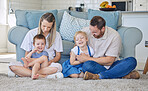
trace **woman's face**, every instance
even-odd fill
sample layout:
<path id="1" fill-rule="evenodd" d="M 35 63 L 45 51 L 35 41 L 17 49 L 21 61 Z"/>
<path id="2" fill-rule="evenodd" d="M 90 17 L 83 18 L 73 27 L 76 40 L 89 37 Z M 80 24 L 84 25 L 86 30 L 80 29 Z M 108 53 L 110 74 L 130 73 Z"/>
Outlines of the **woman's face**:
<path id="1" fill-rule="evenodd" d="M 44 19 L 41 24 L 41 28 L 44 35 L 45 34 L 49 33 L 52 27 L 53 23 L 54 22 L 50 22 L 50 23 L 46 20 Z"/>

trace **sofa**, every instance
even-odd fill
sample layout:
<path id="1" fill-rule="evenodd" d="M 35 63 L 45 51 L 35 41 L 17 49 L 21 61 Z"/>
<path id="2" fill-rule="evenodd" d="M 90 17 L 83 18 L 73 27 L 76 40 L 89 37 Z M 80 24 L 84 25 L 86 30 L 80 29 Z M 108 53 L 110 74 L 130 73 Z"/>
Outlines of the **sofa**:
<path id="1" fill-rule="evenodd" d="M 53 13 L 56 19 L 56 27 L 58 32 L 60 32 L 62 39 L 63 47 L 63 51 L 61 54 L 61 58 L 59 62 L 59 63 L 63 64 L 62 63 L 70 58 L 70 52 L 74 45 L 73 36 L 75 32 L 80 30 L 84 27 L 90 26 L 89 25 L 89 23 L 92 17 L 97 15 L 100 16 L 101 16 L 106 20 L 107 26 L 111 27 L 118 31 L 121 37 L 122 41 L 122 48 L 120 56 L 121 59 L 128 57 L 135 57 L 135 49 L 136 45 L 140 43 L 142 39 L 142 33 L 138 28 L 134 27 L 130 27 L 122 26 L 122 12 L 118 11 L 114 11 L 108 12 L 96 10 L 89 9 L 88 12 L 84 12 L 70 11 L 66 10 L 68 9 L 62 10 L 58 10 L 54 9 L 56 10 L 17 10 L 15 11 L 16 21 L 16 26 L 10 29 L 8 33 L 8 39 L 12 44 L 16 45 L 16 60 L 19 61 L 24 62 L 20 59 L 25 56 L 25 52 L 24 50 L 20 48 L 22 42 L 27 32 L 31 29 L 38 27 L 39 18 L 44 14 L 44 13 L 49 12 Z"/>

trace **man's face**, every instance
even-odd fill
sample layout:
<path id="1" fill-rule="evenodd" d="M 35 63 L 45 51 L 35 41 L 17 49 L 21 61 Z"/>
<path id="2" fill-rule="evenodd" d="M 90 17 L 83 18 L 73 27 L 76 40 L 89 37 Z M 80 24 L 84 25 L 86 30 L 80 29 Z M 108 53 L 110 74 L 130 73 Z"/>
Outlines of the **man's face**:
<path id="1" fill-rule="evenodd" d="M 96 27 L 98 26 L 92 26 L 90 25 L 89 27 L 92 35 L 96 38 L 98 38 L 102 37 L 105 31 L 105 30 L 104 26 L 101 30 Z"/>

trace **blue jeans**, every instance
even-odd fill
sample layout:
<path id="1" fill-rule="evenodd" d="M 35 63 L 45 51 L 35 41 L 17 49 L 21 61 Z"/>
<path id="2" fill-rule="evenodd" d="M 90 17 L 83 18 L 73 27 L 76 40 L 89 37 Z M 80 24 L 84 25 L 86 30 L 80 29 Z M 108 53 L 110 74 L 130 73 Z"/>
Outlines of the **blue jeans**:
<path id="1" fill-rule="evenodd" d="M 121 78 L 128 74 L 133 70 L 134 70 L 137 64 L 137 62 L 135 58 L 133 57 L 130 57 L 120 60 L 115 61 L 110 67 L 111 68 L 107 69 L 103 66 L 99 64 L 96 62 L 92 61 L 88 61 L 84 62 L 82 68 L 83 72 L 87 71 L 93 73 L 93 74 L 97 74 L 101 75 L 101 78 L 99 79 L 110 79 L 117 78 Z"/>

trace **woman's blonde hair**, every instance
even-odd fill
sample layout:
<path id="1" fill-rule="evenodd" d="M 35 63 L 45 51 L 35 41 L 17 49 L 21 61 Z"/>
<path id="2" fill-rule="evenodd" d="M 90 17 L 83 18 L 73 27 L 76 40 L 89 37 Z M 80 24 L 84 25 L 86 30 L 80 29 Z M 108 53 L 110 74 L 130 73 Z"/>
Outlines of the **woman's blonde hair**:
<path id="1" fill-rule="evenodd" d="M 81 31 L 77 31 L 74 36 L 74 42 L 76 42 L 76 36 L 79 34 L 83 34 L 84 35 L 86 39 L 88 39 L 87 34 L 85 32 Z"/>
<path id="2" fill-rule="evenodd" d="M 42 16 L 40 19 L 39 24 L 38 34 L 43 34 L 43 32 L 41 28 L 41 25 L 43 21 L 44 20 L 48 21 L 50 24 L 52 21 L 53 24 L 49 33 L 50 33 L 50 37 L 49 35 L 47 39 L 48 43 L 48 49 L 52 46 L 55 40 L 56 34 L 56 24 L 54 15 L 51 13 L 46 13 L 43 15 Z"/>

